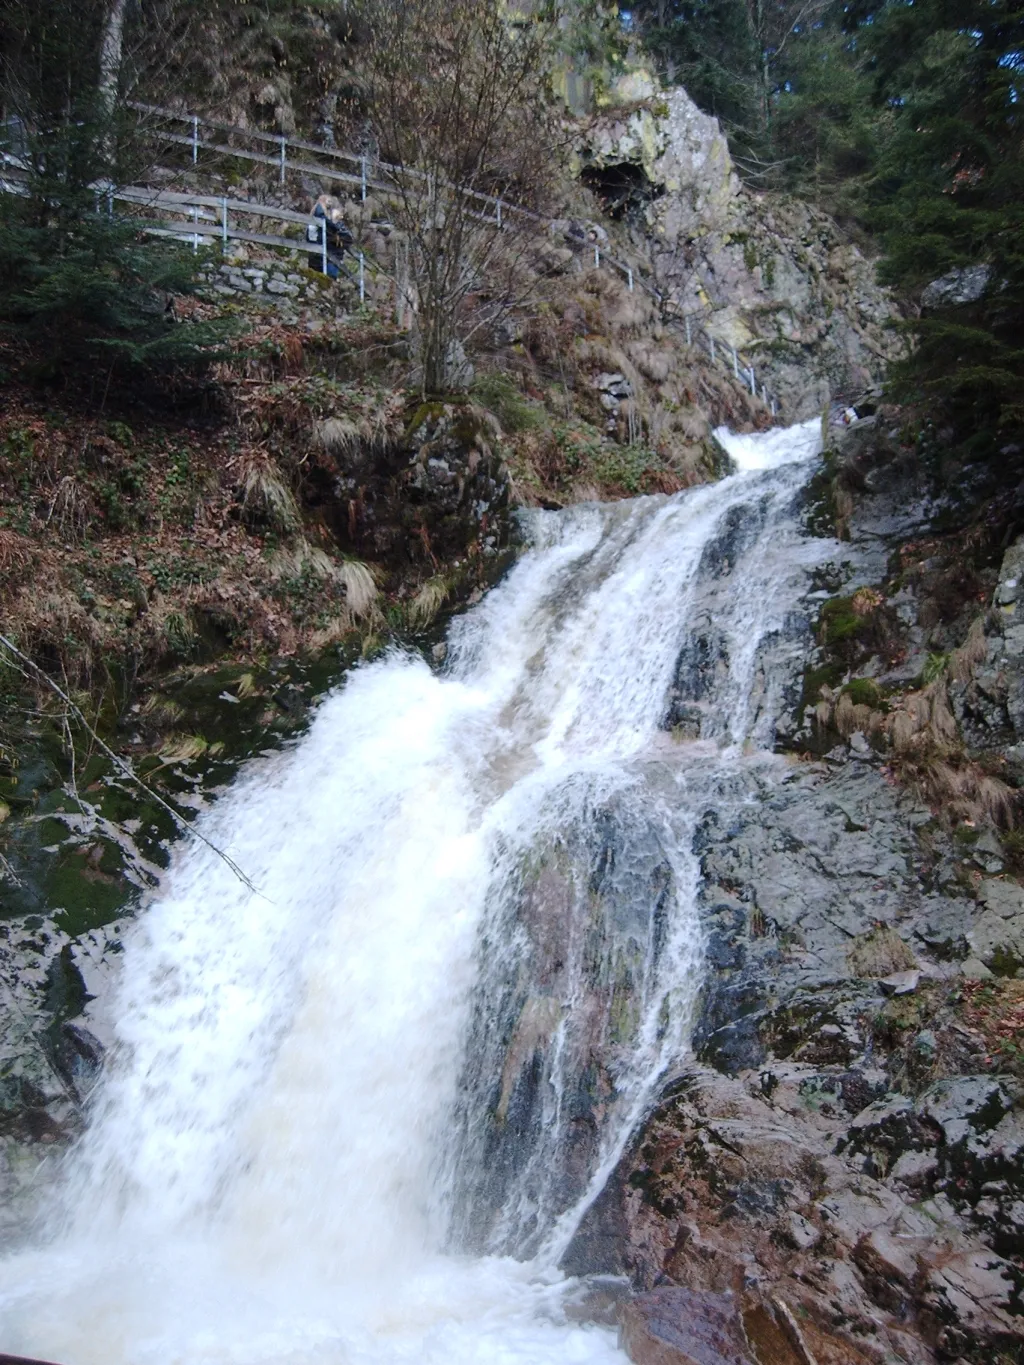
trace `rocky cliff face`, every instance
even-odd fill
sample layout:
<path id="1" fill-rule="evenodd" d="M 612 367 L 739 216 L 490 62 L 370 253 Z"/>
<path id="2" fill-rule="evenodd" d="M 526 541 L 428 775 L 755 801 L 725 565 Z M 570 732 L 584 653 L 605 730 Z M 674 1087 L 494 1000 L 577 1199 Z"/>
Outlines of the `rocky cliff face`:
<path id="1" fill-rule="evenodd" d="M 782 777 L 750 778 L 710 803 L 697 833 L 707 972 L 690 1064 L 673 1076 L 569 1247 L 569 1269 L 627 1276 L 638 1294 L 620 1307 L 624 1344 L 639 1363 L 1017 1361 L 1024 1354 L 1022 1118 L 1018 1041 L 1024 993 L 1017 979 L 1024 946 L 1024 892 L 1011 874 L 1016 835 L 997 836 L 989 816 L 957 802 L 973 783 L 996 782 L 1011 811 L 1017 798 L 1022 666 L 1018 600 L 1024 541 L 1016 540 L 958 596 L 949 592 L 953 550 L 933 529 L 937 514 L 951 510 L 881 418 L 833 439 L 836 466 L 860 491 L 842 506 L 848 538 L 837 555 L 798 701 L 779 721 L 780 743 L 803 754 Z M 857 599 L 869 610 L 848 612 L 848 637 L 835 641 L 833 604 Z M 855 636 L 859 642 L 829 686 L 821 672 Z M 949 785 L 941 789 L 922 776 L 943 766 Z M 918 572 L 891 572 L 911 558 Z M 823 757 L 807 760 L 812 740 Z"/>
<path id="2" fill-rule="evenodd" d="M 596 117 L 582 135 L 578 152 L 581 176 L 615 213 L 630 222 L 634 244 L 648 256 L 651 280 L 668 299 L 672 311 L 699 319 L 719 342 L 745 350 L 793 420 L 820 412 L 831 394 L 856 390 L 879 377 L 900 346 L 888 327 L 896 315 L 891 298 L 875 281 L 873 263 L 823 214 L 789 197 L 755 192 L 741 184 L 716 119 L 702 113 L 682 89 L 673 89 L 661 97 Z"/>

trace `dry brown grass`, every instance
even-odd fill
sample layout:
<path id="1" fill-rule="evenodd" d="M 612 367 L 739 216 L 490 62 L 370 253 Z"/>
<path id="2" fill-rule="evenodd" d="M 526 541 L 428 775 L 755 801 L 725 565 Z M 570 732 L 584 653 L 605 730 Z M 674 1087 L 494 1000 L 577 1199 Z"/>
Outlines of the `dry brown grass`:
<path id="1" fill-rule="evenodd" d="M 317 443 L 333 458 L 347 459 L 366 452 L 378 453 L 392 448 L 402 435 L 400 413 L 394 405 L 377 405 L 363 412 L 338 414 L 328 417 L 317 426 L 315 433 Z"/>
<path id="2" fill-rule="evenodd" d="M 335 579 L 344 588 L 346 608 L 356 619 L 368 622 L 377 614 L 377 586 L 372 569 L 361 561 L 353 560 L 346 560 L 339 565 L 335 572 Z"/>
<path id="3" fill-rule="evenodd" d="M 253 450 L 243 458 L 240 470 L 241 506 L 246 520 L 256 523 L 264 523 L 276 530 L 287 533 L 294 530 L 299 523 L 299 512 L 293 495 L 267 453 Z"/>
<path id="4" fill-rule="evenodd" d="M 987 655 L 988 647 L 986 635 L 986 614 L 978 617 L 972 622 L 964 644 L 951 654 L 949 662 L 949 673 L 952 680 L 963 683 L 970 682 L 975 666 L 984 661 Z"/>
<path id="5" fill-rule="evenodd" d="M 962 823 L 1012 828 L 1015 819 L 1016 791 L 1001 780 L 987 773 L 959 747 L 933 748 L 919 746 L 893 756 L 889 768 L 901 784 L 910 788 L 947 825 Z"/>
<path id="6" fill-rule="evenodd" d="M 418 629 L 426 628 L 435 620 L 449 593 L 449 585 L 443 576 L 439 575 L 425 581 L 412 600 L 409 607 L 409 619 L 412 626 Z"/>
<path id="7" fill-rule="evenodd" d="M 11 530 L 0 527 L 0 571 L 8 583 L 21 574 L 32 563 L 33 553 L 32 543 L 25 537 Z"/>
<path id="8" fill-rule="evenodd" d="M 846 955 L 853 976 L 866 979 L 877 979 L 886 977 L 894 973 L 911 969 L 916 965 L 916 959 L 912 951 L 896 931 L 890 925 L 879 925 L 865 935 L 857 936 Z"/>
<path id="9" fill-rule="evenodd" d="M 51 500 L 46 520 L 48 524 L 53 524 L 64 541 L 74 545 L 81 545 L 84 541 L 87 527 L 93 515 L 93 510 L 88 493 L 75 475 L 68 474 L 61 478 Z"/>
<path id="10" fill-rule="evenodd" d="M 72 592 L 53 579 L 38 577 L 15 594 L 9 605 L 7 614 L 21 645 L 32 657 L 57 664 L 75 686 L 88 685 L 98 671 L 101 661 L 115 643 L 115 630 L 112 624 L 90 613 Z"/>
<path id="11" fill-rule="evenodd" d="M 1014 826 L 1017 801 L 1016 791 L 971 758 L 963 742 L 951 707 L 946 676 L 940 676 L 927 686 L 896 698 L 878 699 L 877 706 L 855 701 L 848 691 L 822 686 L 813 714 L 816 725 L 822 729 L 834 728 L 844 740 L 858 731 L 868 737 L 876 749 L 889 749 L 888 771 L 902 785 L 913 791 L 948 826 L 965 822 L 1009 829 Z M 962 668 L 968 669 L 985 656 L 983 624 L 975 623 L 961 652 Z"/>

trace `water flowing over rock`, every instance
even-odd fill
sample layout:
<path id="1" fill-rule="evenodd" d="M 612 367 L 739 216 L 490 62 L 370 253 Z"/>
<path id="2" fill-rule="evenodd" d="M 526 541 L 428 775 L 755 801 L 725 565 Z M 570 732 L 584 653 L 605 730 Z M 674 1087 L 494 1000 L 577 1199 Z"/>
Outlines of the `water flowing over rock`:
<path id="1" fill-rule="evenodd" d="M 891 297 L 875 281 L 874 266 L 826 215 L 788 196 L 755 192 L 741 184 L 717 120 L 701 111 L 680 87 L 628 109 L 598 116 L 588 124 L 578 149 L 582 178 L 617 212 L 632 221 L 636 242 L 649 254 L 652 276 L 677 313 L 697 318 L 720 343 L 743 349 L 754 361 L 761 379 L 784 399 L 786 411 L 798 417 L 819 413 L 831 394 L 856 390 L 881 377 L 886 362 L 897 354 L 901 344 L 888 326 L 897 316 Z"/>
<path id="2" fill-rule="evenodd" d="M 529 515 L 529 549 L 501 584 L 451 626 L 443 668 L 401 653 L 355 670 L 292 748 L 254 762 L 204 819 L 204 832 L 246 869 L 257 895 L 204 847 L 181 848 L 157 897 L 125 932 L 121 980 L 106 1002 L 110 1045 L 85 1132 L 0 1271 L 0 1347 L 78 1365 L 147 1365 L 165 1360 L 456 1365 L 623 1365 L 809 1365 L 1012 1359 L 1024 1348 L 1019 1296 L 1024 1227 L 1019 1084 L 985 1073 L 976 1036 L 947 1016 L 897 1050 L 887 1039 L 916 1018 L 914 1002 L 960 978 L 969 951 L 1005 970 L 1021 919 L 1010 883 L 979 877 L 974 898 L 949 870 L 949 842 L 919 802 L 887 781 L 863 735 L 813 763 L 772 752 L 799 734 L 821 581 L 842 573 L 854 584 L 887 554 L 884 537 L 911 512 L 876 507 L 845 545 L 806 530 L 807 490 L 822 430 L 818 421 L 761 436 L 720 435 L 736 471 L 720 482 L 675 495 Z M 1000 590 L 1009 607 L 1020 556 L 1009 555 Z M 0 1151 L 0 1182 L 29 1185 Z M 933 1074 L 939 1050 L 952 1074 Z"/>
<path id="3" fill-rule="evenodd" d="M 723 767 L 744 766 L 743 744 L 765 744 L 794 680 L 765 665 L 809 629 L 800 601 L 821 548 L 798 529 L 798 494 L 819 439 L 813 422 L 791 433 L 737 444 L 738 475 L 683 494 L 532 516 L 531 548 L 504 582 L 453 627 L 443 673 L 403 655 L 358 670 L 324 703 L 297 747 L 252 764 L 203 822 L 260 889 L 256 896 L 206 849 L 181 850 L 159 895 L 127 933 L 107 1072 L 91 1102 L 91 1122 L 46 1210 L 51 1242 L 30 1242 L 3 1266 L 0 1310 L 5 1348 L 88 1364 L 178 1356 L 211 1361 L 242 1350 L 247 1360 L 492 1360 L 556 1361 L 620 1359 L 608 1328 L 571 1322 L 554 1264 L 667 1068 L 685 1055 L 697 983 L 694 824 Z M 722 670 L 702 743 L 687 746 L 666 727 L 694 620 L 714 617 Z M 481 1249 L 533 1260 L 471 1259 Z"/>

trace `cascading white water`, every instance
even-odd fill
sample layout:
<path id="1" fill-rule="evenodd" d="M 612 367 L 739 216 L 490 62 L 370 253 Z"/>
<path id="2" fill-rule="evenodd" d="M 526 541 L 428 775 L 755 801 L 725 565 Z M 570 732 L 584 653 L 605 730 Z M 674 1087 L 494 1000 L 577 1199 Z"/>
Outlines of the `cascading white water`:
<path id="1" fill-rule="evenodd" d="M 118 1044 L 45 1234 L 0 1263 L 0 1349 L 81 1365 L 277 1365 L 621 1361 L 609 1330 L 565 1321 L 557 1259 L 664 1069 L 683 1053 L 698 956 L 687 751 L 663 731 L 667 693 L 698 602 L 731 647 L 699 762 L 740 761 L 743 743 L 767 739 L 758 648 L 781 627 L 804 583 L 805 550 L 788 512 L 818 442 L 816 422 L 763 437 L 723 437 L 741 472 L 685 494 L 534 516 L 532 546 L 506 580 L 452 630 L 448 668 L 438 677 L 419 659 L 396 655 L 352 673 L 295 747 L 251 766 L 205 820 L 205 833 L 243 867 L 261 893 L 253 894 L 203 845 L 184 847 L 128 942 L 116 1009 Z M 502 1208 L 483 1239 L 492 1250 L 532 1253 L 533 1260 L 459 1252 L 457 1207 L 472 1205 L 486 1184 L 487 1149 L 471 1104 L 505 1079 L 483 1075 L 490 985 L 514 959 L 513 944 L 492 944 L 508 910 L 505 888 L 526 851 L 612 798 L 653 812 L 665 874 L 665 925 L 639 953 L 637 1000 L 628 1038 L 615 1052 L 607 1120 L 566 1199 L 544 1174 L 566 1133 L 566 1068 L 583 977 L 568 972 L 548 1023 L 553 1058 L 546 1135 L 505 1180 Z M 737 526 L 728 573 L 720 564 L 724 533 Z"/>

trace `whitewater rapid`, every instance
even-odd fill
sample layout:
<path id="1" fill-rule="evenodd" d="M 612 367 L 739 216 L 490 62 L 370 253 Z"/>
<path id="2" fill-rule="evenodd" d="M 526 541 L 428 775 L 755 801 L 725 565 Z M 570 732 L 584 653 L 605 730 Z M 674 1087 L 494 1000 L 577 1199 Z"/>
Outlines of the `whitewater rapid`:
<path id="1" fill-rule="evenodd" d="M 320 707 L 308 733 L 292 748 L 252 763 L 204 820 L 204 831 L 253 881 L 255 895 L 203 844 L 181 846 L 159 892 L 128 935 L 114 1010 L 117 1039 L 82 1138 L 32 1240 L 0 1262 L 0 1349 L 74 1365 L 400 1365 L 535 1365 L 623 1361 L 610 1329 L 568 1320 L 559 1258 L 663 1072 L 685 1053 L 700 956 L 695 860 L 688 844 L 696 768 L 739 761 L 771 740 L 762 651 L 783 629 L 813 556 L 790 511 L 821 439 L 816 422 L 751 438 L 718 433 L 738 468 L 728 480 L 672 496 L 533 515 L 529 549 L 503 583 L 453 626 L 443 671 L 399 652 L 354 672 Z M 664 940 L 649 957 L 629 1053 L 617 1061 L 615 1092 L 584 1189 L 567 1204 L 547 1175 L 564 1137 L 556 1068 L 546 1140 L 526 1157 L 485 1237 L 493 1255 L 462 1252 L 455 1207 L 472 1204 L 489 1179 L 470 1099 L 474 1060 L 490 1055 L 478 1024 L 504 969 L 500 950 L 482 962 L 481 933 L 502 923 L 502 886 L 536 842 L 587 817 L 596 793 L 658 808 L 674 886 Z M 666 700 L 698 606 L 730 644 L 693 759 L 665 731 Z M 564 1037 L 571 1038 L 575 986 L 559 1001 Z"/>

